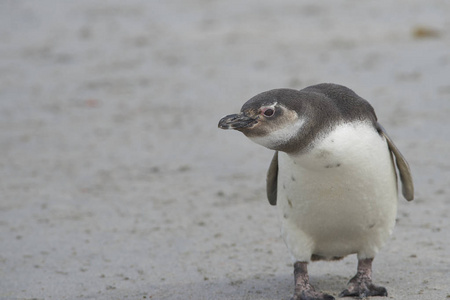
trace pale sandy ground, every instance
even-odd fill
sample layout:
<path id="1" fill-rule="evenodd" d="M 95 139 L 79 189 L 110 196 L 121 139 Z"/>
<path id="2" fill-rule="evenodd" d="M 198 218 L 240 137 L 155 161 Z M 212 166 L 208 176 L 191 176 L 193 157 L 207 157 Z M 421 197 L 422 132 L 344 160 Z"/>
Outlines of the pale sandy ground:
<path id="1" fill-rule="evenodd" d="M 289 254 L 280 238 L 276 211 L 265 199 L 264 180 L 271 153 L 238 133 L 217 130 L 217 122 L 221 116 L 238 111 L 244 102 L 258 92 L 279 87 L 300 88 L 323 81 L 347 85 L 373 104 L 379 117 L 411 164 L 416 186 L 416 200 L 410 203 L 401 198 L 395 235 L 375 259 L 374 280 L 388 288 L 390 299 L 445 299 L 450 297 L 450 160 L 450 2 L 437 0 L 369 1 L 304 1 L 284 0 L 222 1 L 188 0 L 164 1 L 0 1 L 0 299 L 289 299 L 293 282 Z M 337 297 L 355 271 L 355 256 L 339 262 L 315 263 L 310 267 L 313 284 Z"/>

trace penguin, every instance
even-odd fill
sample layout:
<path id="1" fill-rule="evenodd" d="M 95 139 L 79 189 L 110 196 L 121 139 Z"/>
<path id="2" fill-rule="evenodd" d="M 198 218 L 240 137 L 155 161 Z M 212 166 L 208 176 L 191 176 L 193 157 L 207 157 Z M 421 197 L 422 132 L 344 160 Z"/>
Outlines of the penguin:
<path id="1" fill-rule="evenodd" d="M 387 296 L 387 289 L 372 282 L 372 263 L 375 256 L 391 235 L 396 219 L 398 197 L 397 170 L 402 186 L 402 195 L 410 202 L 414 197 L 414 187 L 409 165 L 386 131 L 377 120 L 373 107 L 349 88 L 336 84 L 322 83 L 299 90 L 282 88 L 270 90 L 256 95 L 243 105 L 239 114 L 226 115 L 219 122 L 218 127 L 222 129 L 233 129 L 241 132 L 255 143 L 275 151 L 268 170 L 266 186 L 269 204 L 277 206 L 281 223 L 281 234 L 293 260 L 295 285 L 293 299 L 335 299 L 332 295 L 315 290 L 309 281 L 308 266 L 310 262 L 320 260 L 338 260 L 355 253 L 358 259 L 357 272 L 338 297 L 352 297 Z"/>

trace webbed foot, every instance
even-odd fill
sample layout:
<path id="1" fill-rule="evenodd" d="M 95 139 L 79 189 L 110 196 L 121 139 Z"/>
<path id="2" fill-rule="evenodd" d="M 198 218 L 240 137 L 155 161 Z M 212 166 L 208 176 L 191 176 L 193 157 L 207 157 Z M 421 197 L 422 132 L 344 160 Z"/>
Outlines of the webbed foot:
<path id="1" fill-rule="evenodd" d="M 314 291 L 315 290 L 302 290 L 302 291 L 298 293 L 294 293 L 294 296 L 290 299 L 293 300 L 334 300 L 336 299 L 332 296 L 328 294 L 323 293 Z"/>
<path id="2" fill-rule="evenodd" d="M 315 291 L 314 287 L 309 283 L 309 277 L 307 269 L 307 262 L 296 262 L 294 265 L 295 289 L 294 294 L 291 300 L 334 300 L 335 298 L 331 295 L 320 292 Z"/>
<path id="3" fill-rule="evenodd" d="M 356 275 L 350 280 L 346 289 L 340 293 L 339 297 L 358 297 L 362 299 L 367 297 L 374 296 L 388 296 L 387 289 L 381 286 L 377 286 L 372 283 L 371 272 L 372 274 L 372 263 L 373 259 L 364 259 L 358 261 L 358 271 Z"/>
<path id="4" fill-rule="evenodd" d="M 347 288 L 339 294 L 339 297 L 358 297 L 362 299 L 367 297 L 374 296 L 388 296 L 386 288 L 385 288 L 381 286 L 377 286 L 370 282 L 362 282 L 354 283 L 350 282 Z"/>

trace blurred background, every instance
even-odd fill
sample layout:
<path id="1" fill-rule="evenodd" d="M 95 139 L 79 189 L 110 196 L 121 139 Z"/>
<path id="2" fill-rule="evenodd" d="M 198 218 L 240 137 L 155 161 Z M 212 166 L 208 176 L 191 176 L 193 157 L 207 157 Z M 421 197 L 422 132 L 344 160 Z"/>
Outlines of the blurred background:
<path id="1" fill-rule="evenodd" d="M 216 124 L 223 115 L 237 112 L 245 101 L 261 91 L 284 87 L 300 89 L 323 81 L 344 84 L 372 103 L 381 121 L 411 165 L 416 187 L 416 199 L 410 203 L 401 198 L 396 232 L 375 261 L 375 281 L 387 287 L 392 299 L 442 299 L 449 296 L 450 256 L 449 143 L 450 83 L 450 2 L 439 0 L 364 1 L 348 0 L 216 1 L 202 0 L 144 1 L 0 1 L 0 299 L 288 299 L 292 291 L 292 270 L 287 251 L 280 237 L 276 211 L 265 199 L 265 173 L 273 154 L 236 132 L 219 131 Z M 340 262 L 313 264 L 310 268 L 312 280 L 318 289 L 337 295 L 356 271 L 356 258 L 350 257 Z"/>

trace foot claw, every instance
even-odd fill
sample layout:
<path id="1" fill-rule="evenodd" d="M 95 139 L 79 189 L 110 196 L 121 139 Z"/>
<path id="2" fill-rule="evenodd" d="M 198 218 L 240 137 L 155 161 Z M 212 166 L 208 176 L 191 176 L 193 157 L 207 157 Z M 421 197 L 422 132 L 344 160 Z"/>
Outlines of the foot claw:
<path id="1" fill-rule="evenodd" d="M 340 293 L 338 297 L 342 298 L 343 297 L 349 297 L 356 296 L 356 294 L 349 291 L 349 289 L 346 289 L 344 290 Z"/>

